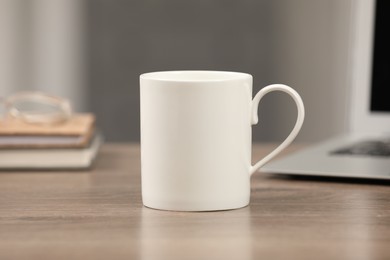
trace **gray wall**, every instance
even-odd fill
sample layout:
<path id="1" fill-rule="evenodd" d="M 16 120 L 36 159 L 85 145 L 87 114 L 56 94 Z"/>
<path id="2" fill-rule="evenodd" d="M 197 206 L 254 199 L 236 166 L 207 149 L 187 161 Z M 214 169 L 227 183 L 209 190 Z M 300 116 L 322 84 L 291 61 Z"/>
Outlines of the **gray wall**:
<path id="1" fill-rule="evenodd" d="M 307 118 L 299 139 L 306 141 L 318 140 L 345 130 L 345 91 L 347 83 L 347 60 L 349 33 L 350 0 L 245 0 L 237 1 L 215 0 L 188 1 L 174 0 L 159 1 L 89 0 L 87 4 L 87 46 L 88 54 L 89 102 L 91 110 L 97 114 L 99 126 L 109 141 L 139 141 L 139 75 L 144 72 L 163 70 L 196 69 L 242 71 L 254 75 L 254 93 L 264 86 L 271 83 L 282 83 L 290 85 L 300 92 L 306 105 Z M 260 126 L 253 128 L 253 137 L 255 141 L 266 140 L 278 140 L 287 135 L 294 123 L 296 110 L 293 102 L 284 94 L 270 93 L 260 106 Z"/>

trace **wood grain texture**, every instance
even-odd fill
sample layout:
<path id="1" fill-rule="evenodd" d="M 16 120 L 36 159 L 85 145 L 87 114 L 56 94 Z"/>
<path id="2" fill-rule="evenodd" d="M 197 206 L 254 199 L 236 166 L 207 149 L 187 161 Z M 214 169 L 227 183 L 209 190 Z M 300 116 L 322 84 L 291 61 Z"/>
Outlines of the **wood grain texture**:
<path id="1" fill-rule="evenodd" d="M 154 210 L 143 207 L 141 199 L 139 145 L 104 145 L 93 170 L 84 172 L 0 172 L 0 259 L 202 259 L 390 259 L 390 188 L 388 182 L 346 181 L 347 180 L 280 177 L 259 173 L 252 177 L 252 194 L 250 206 L 238 210 L 200 213 L 171 212 Z M 255 145 L 253 157 L 257 159 L 270 150 L 272 145 Z M 300 148 L 295 144 L 289 151 Z"/>

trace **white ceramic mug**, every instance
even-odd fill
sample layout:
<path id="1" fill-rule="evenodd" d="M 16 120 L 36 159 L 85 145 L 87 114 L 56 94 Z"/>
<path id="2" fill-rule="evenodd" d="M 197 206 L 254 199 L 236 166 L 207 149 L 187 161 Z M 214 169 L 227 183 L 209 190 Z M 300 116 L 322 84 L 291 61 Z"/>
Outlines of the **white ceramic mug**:
<path id="1" fill-rule="evenodd" d="M 304 105 L 298 93 L 290 87 L 278 84 L 267 86 L 260 90 L 252 101 L 252 76 L 246 73 L 215 71 L 167 71 L 147 73 L 140 75 L 141 127 L 141 153 L 142 199 L 145 206 L 156 209 L 186 211 L 204 211 L 232 209 L 248 206 L 250 197 L 250 179 L 251 175 L 292 142 L 298 133 L 304 121 Z M 251 126 L 258 123 L 257 111 L 259 102 L 263 96 L 272 91 L 282 91 L 288 93 L 296 103 L 298 111 L 296 124 L 289 136 L 273 151 L 253 166 L 251 162 Z"/>

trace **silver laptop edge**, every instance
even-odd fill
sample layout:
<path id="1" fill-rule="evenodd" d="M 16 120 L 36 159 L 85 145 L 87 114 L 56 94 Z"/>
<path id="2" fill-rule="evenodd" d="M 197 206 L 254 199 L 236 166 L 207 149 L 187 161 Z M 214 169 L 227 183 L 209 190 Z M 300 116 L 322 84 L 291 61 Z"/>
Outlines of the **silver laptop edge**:
<path id="1" fill-rule="evenodd" d="M 261 170 L 263 172 L 282 174 L 321 176 L 366 178 L 375 179 L 390 179 L 390 161 L 389 157 L 360 156 L 340 155 L 333 154 L 332 151 L 348 146 L 359 141 L 381 138 L 390 136 L 386 131 L 390 129 L 390 113 L 380 113 L 370 111 L 371 67 L 372 65 L 375 4 L 375 0 L 358 0 L 353 1 L 351 22 L 352 30 L 350 37 L 351 42 L 350 65 L 350 77 L 348 89 L 350 96 L 347 101 L 349 108 L 348 116 L 349 131 L 347 134 L 332 138 L 323 142 L 273 161 L 265 165 Z"/>

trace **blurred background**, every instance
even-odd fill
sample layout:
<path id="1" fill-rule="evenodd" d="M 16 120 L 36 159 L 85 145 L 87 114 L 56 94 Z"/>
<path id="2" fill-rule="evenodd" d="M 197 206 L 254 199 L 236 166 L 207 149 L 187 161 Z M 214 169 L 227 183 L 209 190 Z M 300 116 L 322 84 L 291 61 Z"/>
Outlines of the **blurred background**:
<path id="1" fill-rule="evenodd" d="M 189 1 L 169 0 L 0 0 L 0 97 L 22 90 L 39 90 L 69 98 L 77 111 L 90 111 L 97 115 L 98 125 L 108 141 L 139 141 L 139 75 L 145 72 L 165 70 L 222 70 L 248 72 L 254 76 L 254 94 L 267 84 L 280 83 L 290 85 L 300 93 L 306 105 L 306 121 L 298 137 L 299 141 L 317 141 L 346 130 L 348 71 L 352 0 L 196 0 Z M 253 141 L 277 141 L 285 137 L 293 126 L 296 116 L 295 104 L 286 94 L 272 93 L 265 97 L 260 107 L 260 124 L 253 128 Z"/>

